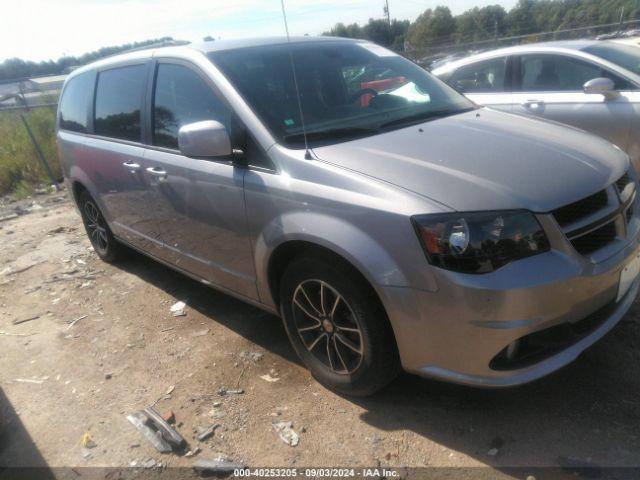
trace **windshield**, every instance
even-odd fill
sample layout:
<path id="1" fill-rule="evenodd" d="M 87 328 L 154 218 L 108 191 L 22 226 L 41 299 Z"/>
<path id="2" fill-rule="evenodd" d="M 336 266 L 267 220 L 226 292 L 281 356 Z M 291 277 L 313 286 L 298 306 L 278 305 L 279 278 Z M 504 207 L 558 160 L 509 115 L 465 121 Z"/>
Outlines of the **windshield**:
<path id="1" fill-rule="evenodd" d="M 640 75 L 640 48 L 628 45 L 617 44 L 610 42 L 603 42 L 603 43 L 585 48 L 584 51 L 602 58 L 610 62 L 620 66 L 636 74 Z"/>
<path id="2" fill-rule="evenodd" d="M 342 141 L 359 136 L 364 136 L 426 120 L 454 114 L 474 108 L 474 104 L 415 64 L 390 51 L 371 43 L 339 42 L 296 43 L 245 48 L 210 53 L 209 57 L 227 77 L 279 141 L 297 147 L 303 142 L 301 118 L 291 65 L 293 58 L 305 125 L 310 141 Z"/>

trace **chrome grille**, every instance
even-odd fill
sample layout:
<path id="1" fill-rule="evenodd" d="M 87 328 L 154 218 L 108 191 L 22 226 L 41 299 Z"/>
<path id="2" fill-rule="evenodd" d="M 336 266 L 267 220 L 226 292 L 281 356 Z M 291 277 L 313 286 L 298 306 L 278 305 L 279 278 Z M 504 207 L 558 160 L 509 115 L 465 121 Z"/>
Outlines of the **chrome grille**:
<path id="1" fill-rule="evenodd" d="M 585 256 L 589 256 L 601 249 L 626 236 L 627 227 L 633 218 L 636 189 L 635 185 L 629 174 L 626 173 L 611 186 L 581 200 L 559 208 L 552 212 L 553 216 L 567 238 L 577 252 Z"/>

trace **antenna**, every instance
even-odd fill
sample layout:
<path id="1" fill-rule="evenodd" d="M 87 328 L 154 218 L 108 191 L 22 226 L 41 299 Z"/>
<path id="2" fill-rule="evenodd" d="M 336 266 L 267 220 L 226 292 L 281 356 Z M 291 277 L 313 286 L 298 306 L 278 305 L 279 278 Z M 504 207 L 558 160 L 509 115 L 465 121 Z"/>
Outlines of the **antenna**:
<path id="1" fill-rule="evenodd" d="M 298 85 L 296 72 L 294 63 L 293 52 L 291 48 L 291 45 L 289 32 L 285 9 L 284 0 L 281 0 L 281 5 L 283 17 L 289 49 L 289 53 L 291 66 L 293 75 L 294 83 L 301 123 L 305 147 L 305 154 L 304 158 L 308 160 L 312 160 L 312 157 L 309 150 L 307 136 L 300 93 Z"/>

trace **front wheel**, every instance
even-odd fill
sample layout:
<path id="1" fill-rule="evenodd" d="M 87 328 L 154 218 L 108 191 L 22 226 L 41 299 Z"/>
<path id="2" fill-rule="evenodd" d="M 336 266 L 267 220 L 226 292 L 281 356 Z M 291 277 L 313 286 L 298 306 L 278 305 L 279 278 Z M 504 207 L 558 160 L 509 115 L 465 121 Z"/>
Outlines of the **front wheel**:
<path id="1" fill-rule="evenodd" d="M 288 336 L 299 357 L 319 382 L 331 389 L 349 395 L 364 396 L 372 394 L 392 381 L 399 371 L 399 360 L 394 336 L 385 312 L 371 287 L 347 265 L 322 256 L 303 256 L 294 260 L 287 268 L 283 276 L 281 294 L 281 307 Z"/>
<path id="2" fill-rule="evenodd" d="M 81 192 L 78 199 L 79 208 L 86 232 L 95 251 L 102 260 L 108 262 L 112 262 L 117 260 L 122 257 L 123 251 L 123 246 L 116 241 L 102 213 L 93 198 L 86 192 Z"/>

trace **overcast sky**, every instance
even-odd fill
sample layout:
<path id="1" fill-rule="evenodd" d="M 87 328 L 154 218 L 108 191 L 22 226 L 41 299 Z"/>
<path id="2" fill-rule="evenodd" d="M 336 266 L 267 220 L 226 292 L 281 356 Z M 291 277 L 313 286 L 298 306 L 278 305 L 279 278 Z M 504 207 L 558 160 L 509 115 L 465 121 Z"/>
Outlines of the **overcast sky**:
<path id="1" fill-rule="evenodd" d="M 218 38 L 230 38 L 284 34 L 280 0 L 20 0 L 3 0 L 0 18 L 0 61 L 13 57 L 39 61 L 58 58 L 63 55 L 77 55 L 103 47 L 167 36 L 196 42 L 208 35 Z M 285 0 L 291 35 L 318 34 L 331 28 L 336 22 L 351 23 L 364 23 L 370 18 L 382 18 L 384 0 Z M 424 9 L 446 4 L 455 15 L 475 6 L 501 4 L 509 10 L 517 0 L 388 0 L 392 18 L 414 20 Z"/>

